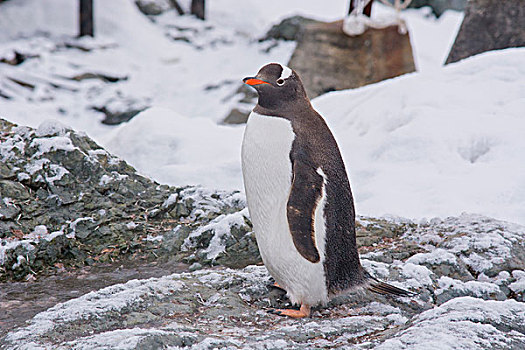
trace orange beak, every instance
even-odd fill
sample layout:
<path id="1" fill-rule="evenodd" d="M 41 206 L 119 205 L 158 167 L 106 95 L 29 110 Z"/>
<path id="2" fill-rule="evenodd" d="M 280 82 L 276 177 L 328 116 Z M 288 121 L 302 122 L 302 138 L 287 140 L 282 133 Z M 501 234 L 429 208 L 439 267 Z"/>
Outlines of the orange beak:
<path id="1" fill-rule="evenodd" d="M 250 86 L 262 84 L 267 84 L 271 85 L 271 84 L 267 82 L 256 78 L 248 77 L 246 78 L 244 78 L 243 81 L 244 83 L 250 85 Z"/>

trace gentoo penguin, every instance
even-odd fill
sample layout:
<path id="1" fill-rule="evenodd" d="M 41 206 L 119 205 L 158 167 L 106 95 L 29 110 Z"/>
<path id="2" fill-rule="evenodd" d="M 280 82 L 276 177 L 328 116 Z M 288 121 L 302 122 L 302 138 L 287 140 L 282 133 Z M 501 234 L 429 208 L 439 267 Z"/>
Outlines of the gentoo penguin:
<path id="1" fill-rule="evenodd" d="M 407 295 L 412 293 L 373 279 L 361 266 L 356 245 L 354 203 L 345 167 L 336 142 L 324 119 L 313 109 L 298 74 L 284 65 L 272 63 L 261 68 L 255 77 L 247 77 L 243 81 L 258 91 L 258 102 L 249 116 L 242 145 L 242 168 L 247 202 L 260 252 L 265 265 L 277 284 L 285 290 L 293 303 L 301 305 L 299 310 L 286 309 L 272 310 L 278 314 L 299 318 L 309 316 L 311 306 L 327 303 L 331 297 L 356 288 L 365 287 L 382 294 Z"/>

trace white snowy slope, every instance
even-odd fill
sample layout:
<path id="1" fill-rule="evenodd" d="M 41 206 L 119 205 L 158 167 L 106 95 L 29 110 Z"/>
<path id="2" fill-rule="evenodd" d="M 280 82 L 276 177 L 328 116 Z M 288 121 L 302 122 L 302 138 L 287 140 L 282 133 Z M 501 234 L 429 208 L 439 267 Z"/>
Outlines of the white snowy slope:
<path id="1" fill-rule="evenodd" d="M 204 184 L 210 188 L 241 189 L 242 185 L 240 162 L 240 148 L 244 126 L 230 126 L 218 125 L 209 118 L 189 118 L 181 115 L 170 109 L 158 107 L 153 107 L 139 114 L 129 122 L 117 127 L 110 135 L 105 145 L 108 149 L 125 159 L 143 173 L 163 183 L 180 185 L 187 184 Z"/>
<path id="2" fill-rule="evenodd" d="M 525 85 L 525 49 L 512 49 L 483 54 L 429 73 L 414 73 L 359 89 L 330 93 L 314 100 L 314 106 L 326 118 L 340 145 L 350 176 L 358 213 L 365 215 L 394 215 L 412 218 L 458 215 L 464 212 L 473 212 L 520 223 L 525 222 L 525 136 Z M 203 183 L 207 186 L 242 189 L 242 181 L 240 167 L 238 162 L 243 128 L 218 126 L 201 120 L 178 117 L 173 111 L 153 109 L 142 113 L 128 123 L 121 126 L 107 144 L 110 149 L 135 165 L 143 172 L 162 181 L 175 184 Z M 195 137 L 189 134 L 192 129 L 200 133 L 201 137 Z"/>
<path id="3" fill-rule="evenodd" d="M 340 144 L 350 174 L 359 213 L 376 215 L 391 214 L 414 218 L 457 215 L 463 212 L 474 212 L 510 221 L 525 222 L 525 124 L 525 49 L 511 49 L 482 54 L 430 73 L 416 73 L 351 91 L 336 92 L 321 96 L 313 104 L 327 120 Z"/>

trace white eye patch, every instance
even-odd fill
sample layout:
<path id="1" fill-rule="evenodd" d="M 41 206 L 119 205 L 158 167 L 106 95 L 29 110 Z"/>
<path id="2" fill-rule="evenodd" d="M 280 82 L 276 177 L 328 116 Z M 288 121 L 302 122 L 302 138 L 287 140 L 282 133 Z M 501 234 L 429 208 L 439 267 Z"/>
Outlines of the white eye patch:
<path id="1" fill-rule="evenodd" d="M 282 70 L 282 71 L 281 75 L 279 79 L 283 79 L 282 80 L 286 79 L 291 76 L 292 72 L 292 70 L 288 67 L 281 64 Z"/>

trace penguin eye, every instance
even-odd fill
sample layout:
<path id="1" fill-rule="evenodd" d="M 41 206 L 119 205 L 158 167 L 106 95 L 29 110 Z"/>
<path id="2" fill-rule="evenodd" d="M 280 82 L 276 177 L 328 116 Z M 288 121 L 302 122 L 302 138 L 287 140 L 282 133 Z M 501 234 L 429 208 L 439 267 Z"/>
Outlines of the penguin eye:
<path id="1" fill-rule="evenodd" d="M 277 85 L 281 86 L 284 85 L 285 81 L 286 80 L 279 78 L 281 79 L 279 79 L 276 81 Z"/>

